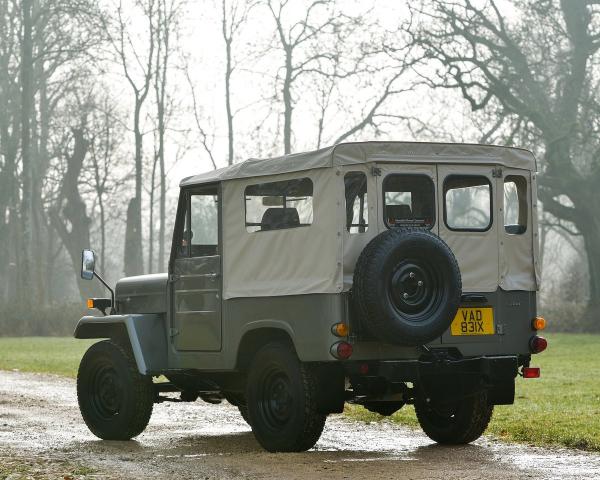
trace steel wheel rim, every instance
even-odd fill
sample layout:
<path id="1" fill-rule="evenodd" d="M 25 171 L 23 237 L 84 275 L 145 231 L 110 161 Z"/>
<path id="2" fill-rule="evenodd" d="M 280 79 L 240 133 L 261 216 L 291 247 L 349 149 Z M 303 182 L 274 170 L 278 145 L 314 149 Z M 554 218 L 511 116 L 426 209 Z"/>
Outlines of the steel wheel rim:
<path id="1" fill-rule="evenodd" d="M 444 297 L 443 280 L 443 274 L 441 269 L 437 264 L 421 259 L 408 258 L 400 261 L 391 268 L 388 274 L 388 286 L 387 291 L 390 304 L 404 319 L 417 323 L 427 320 L 432 312 L 438 309 Z"/>
<path id="2" fill-rule="evenodd" d="M 274 366 L 265 371 L 261 377 L 259 385 L 258 411 L 265 425 L 272 430 L 278 430 L 289 422 L 292 418 L 294 401 L 292 393 L 291 381 L 288 375 L 281 369 Z"/>
<path id="3" fill-rule="evenodd" d="M 119 376 L 115 368 L 110 365 L 99 365 L 92 374 L 92 380 L 90 384 L 90 391 L 91 405 L 94 412 L 97 416 L 105 420 L 108 420 L 119 414 L 122 406 L 123 398 L 122 387 Z"/>

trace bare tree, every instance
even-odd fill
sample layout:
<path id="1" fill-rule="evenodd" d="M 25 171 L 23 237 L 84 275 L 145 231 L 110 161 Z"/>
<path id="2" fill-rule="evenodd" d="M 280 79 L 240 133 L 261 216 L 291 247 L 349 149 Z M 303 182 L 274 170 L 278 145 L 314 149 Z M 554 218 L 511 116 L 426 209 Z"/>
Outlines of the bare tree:
<path id="1" fill-rule="evenodd" d="M 289 154 L 292 149 L 292 125 L 294 105 L 294 86 L 304 74 L 321 72 L 324 63 L 335 63 L 339 60 L 336 54 L 335 47 L 343 42 L 341 23 L 343 18 L 339 12 L 334 11 L 335 0 L 312 0 L 308 5 L 304 14 L 300 20 L 288 22 L 285 16 L 289 0 L 267 0 L 266 4 L 270 12 L 275 25 L 278 48 L 283 55 L 283 63 L 278 74 L 279 86 L 283 103 L 283 133 L 284 153 Z M 331 37 L 326 41 L 325 36 Z"/>
<path id="2" fill-rule="evenodd" d="M 226 62 L 224 80 L 225 78 L 225 100 L 228 136 L 228 166 L 234 163 L 234 114 L 231 103 L 231 78 L 237 66 L 237 63 L 232 50 L 236 37 L 241 29 L 248 20 L 249 12 L 257 5 L 257 1 L 243 0 L 222 0 L 222 15 L 221 17 L 222 35 L 225 45 L 225 52 Z"/>
<path id="3" fill-rule="evenodd" d="M 543 145 L 543 173 L 540 178 L 540 197 L 546 211 L 564 222 L 572 224 L 583 237 L 589 272 L 589 295 L 588 316 L 592 320 L 600 309 L 600 221 L 596 211 L 600 201 L 600 145 L 598 134 L 600 127 L 600 106 L 598 70 L 591 67 L 597 62 L 600 45 L 600 6 L 596 0 L 549 0 L 541 2 L 517 1 L 515 20 L 505 19 L 496 0 L 490 0 L 483 5 L 467 0 L 424 0 L 411 8 L 422 20 L 421 26 L 410 30 L 415 44 L 423 48 L 426 55 L 443 67 L 437 76 L 424 74 L 431 87 L 457 89 L 469 103 L 473 111 L 498 110 L 506 120 L 520 119 L 520 128 L 534 132 L 536 141 Z"/>
<path id="4" fill-rule="evenodd" d="M 142 222 L 143 149 L 142 116 L 142 109 L 151 88 L 155 61 L 154 53 L 156 46 L 156 17 L 158 8 L 157 0 L 138 0 L 135 5 L 145 20 L 145 27 L 142 38 L 137 43 L 131 33 L 121 2 L 117 9 L 116 25 L 106 25 L 106 30 L 119 60 L 126 80 L 133 94 L 133 127 L 135 151 L 134 155 L 135 165 L 135 196 L 130 200 L 127 212 L 127 225 L 125 238 L 124 261 L 125 275 L 134 275 L 143 273 Z"/>

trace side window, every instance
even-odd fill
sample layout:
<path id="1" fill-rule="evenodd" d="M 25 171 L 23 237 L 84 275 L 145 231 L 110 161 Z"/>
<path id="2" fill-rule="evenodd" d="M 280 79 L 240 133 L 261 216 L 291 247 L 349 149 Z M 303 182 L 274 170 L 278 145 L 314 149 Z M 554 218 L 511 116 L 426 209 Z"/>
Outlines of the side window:
<path id="1" fill-rule="evenodd" d="M 311 225 L 313 221 L 313 182 L 309 177 L 291 180 L 256 184 L 247 186 L 244 193 L 246 209 L 245 223 L 248 232 L 254 232 L 293 228 Z"/>
<path id="2" fill-rule="evenodd" d="M 346 214 L 346 223 L 348 232 L 352 234 L 366 232 L 368 229 L 368 210 L 367 187 L 367 178 L 364 172 L 349 172 L 344 176 L 345 190 Z"/>
<path id="3" fill-rule="evenodd" d="M 526 232 L 527 228 L 528 207 L 527 196 L 527 182 L 524 177 L 516 175 L 508 175 L 504 181 L 504 221 L 505 231 L 509 234 L 522 234 Z"/>
<path id="4" fill-rule="evenodd" d="M 182 209 L 183 221 L 183 231 L 181 225 L 179 225 L 175 236 L 176 240 L 176 258 L 189 257 L 189 248 L 190 242 L 189 238 L 191 233 L 189 225 L 188 205 L 187 201 L 189 196 L 181 194 L 183 195 L 180 199 L 180 209 Z"/>
<path id="5" fill-rule="evenodd" d="M 187 236 L 190 247 L 190 256 L 195 257 L 217 255 L 218 251 L 219 230 L 218 219 L 218 192 L 217 188 L 209 188 L 205 192 L 197 193 L 193 193 L 190 197 L 190 228 L 185 230 L 184 240 Z"/>
<path id="6" fill-rule="evenodd" d="M 490 181 L 484 176 L 469 176 L 453 175 L 446 178 L 444 184 L 444 197 L 445 201 L 444 214 L 447 227 L 452 230 L 479 231 L 487 231 L 491 225 L 492 219 L 492 189 Z"/>
<path id="7" fill-rule="evenodd" d="M 384 219 L 388 228 L 399 226 L 416 226 L 431 229 L 435 223 L 435 197 L 433 181 L 428 176 L 420 174 L 390 174 L 383 180 Z"/>

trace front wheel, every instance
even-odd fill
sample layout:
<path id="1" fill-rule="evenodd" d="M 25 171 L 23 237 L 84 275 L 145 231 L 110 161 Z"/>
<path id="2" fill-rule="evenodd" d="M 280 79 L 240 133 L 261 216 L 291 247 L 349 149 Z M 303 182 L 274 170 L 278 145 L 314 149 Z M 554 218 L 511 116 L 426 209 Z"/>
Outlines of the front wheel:
<path id="1" fill-rule="evenodd" d="M 488 404 L 486 392 L 482 392 L 467 397 L 452 405 L 441 405 L 421 399 L 415 401 L 415 412 L 420 425 L 426 435 L 437 443 L 446 444 L 467 444 L 479 438 L 485 431 L 491 419 L 493 411 L 493 405 Z"/>
<path id="2" fill-rule="evenodd" d="M 138 435 L 146 428 L 152 412 L 154 397 L 154 392 L 151 377 L 141 375 L 131 354 L 121 346 L 107 339 L 92 345 L 84 355 L 81 361 L 77 378 L 77 393 L 80 410 L 86 424 L 93 434 L 104 440 L 128 440 Z"/>
<path id="3" fill-rule="evenodd" d="M 254 435 L 263 448 L 271 452 L 300 452 L 312 448 L 318 440 L 324 427 L 326 415 L 318 412 L 317 405 L 317 382 L 314 374 L 309 367 L 299 361 L 291 345 L 283 343 L 276 342 L 265 345 L 255 356 L 248 375 L 246 399 L 249 419 Z"/>

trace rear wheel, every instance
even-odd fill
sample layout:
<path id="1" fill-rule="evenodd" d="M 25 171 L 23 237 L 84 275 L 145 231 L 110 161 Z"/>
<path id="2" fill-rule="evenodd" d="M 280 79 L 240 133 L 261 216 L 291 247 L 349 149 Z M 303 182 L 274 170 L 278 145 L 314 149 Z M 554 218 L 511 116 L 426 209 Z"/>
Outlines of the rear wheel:
<path id="1" fill-rule="evenodd" d="M 247 402 L 248 415 L 253 432 L 258 442 L 267 450 L 273 452 L 296 452 L 308 450 L 315 445 L 321 435 L 327 415 L 317 412 L 317 384 L 316 377 L 307 366 L 299 361 L 291 345 L 284 343 L 276 342 L 265 345 L 254 357 L 248 377 L 246 398 Z"/>
<path id="2" fill-rule="evenodd" d="M 140 434 L 146 427 L 151 416 L 154 399 L 154 391 L 151 377 L 140 375 L 132 354 L 116 343 L 107 340 L 92 345 L 82 358 L 77 376 L 77 393 L 80 410 L 86 424 L 93 434 L 104 440 L 128 440 Z"/>
<path id="3" fill-rule="evenodd" d="M 425 434 L 437 443 L 446 444 L 467 444 L 479 438 L 485 431 L 491 419 L 493 411 L 493 405 L 488 404 L 486 392 L 481 392 L 465 398 L 459 402 L 449 405 L 440 405 L 420 399 L 415 402 L 415 409 L 417 418 Z"/>

